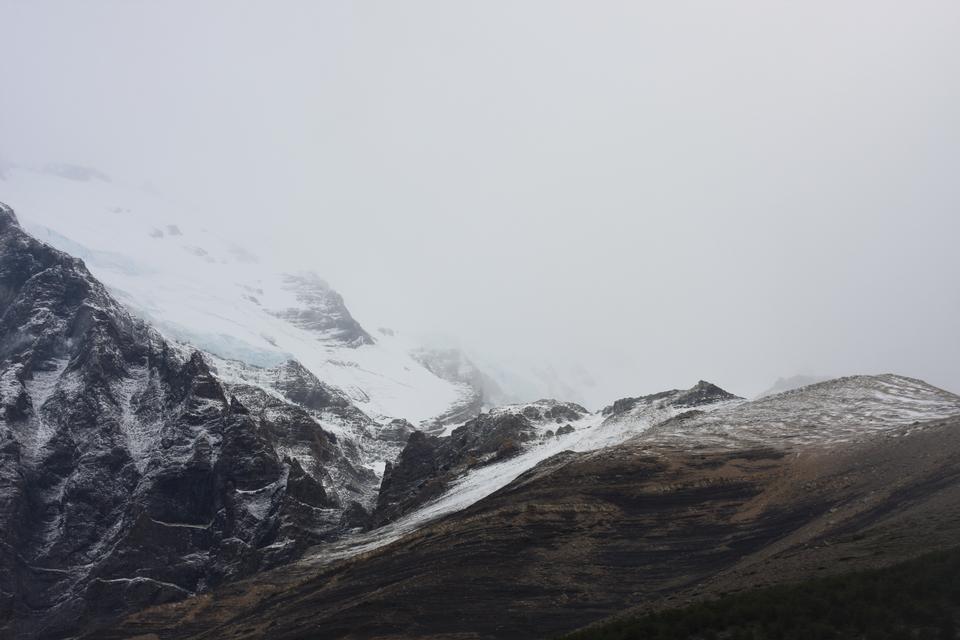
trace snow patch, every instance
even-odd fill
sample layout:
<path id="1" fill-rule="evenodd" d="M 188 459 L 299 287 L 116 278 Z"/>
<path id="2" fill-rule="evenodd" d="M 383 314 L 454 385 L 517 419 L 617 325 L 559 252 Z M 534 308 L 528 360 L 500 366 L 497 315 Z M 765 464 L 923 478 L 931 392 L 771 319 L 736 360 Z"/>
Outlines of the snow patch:
<path id="1" fill-rule="evenodd" d="M 145 391 L 150 381 L 150 371 L 146 366 L 131 369 L 131 375 L 120 383 L 117 390 L 117 401 L 120 406 L 120 429 L 135 465 L 140 473 L 144 472 L 147 466 L 150 454 L 155 450 L 163 426 L 161 418 L 145 422 L 136 415 L 134 404 L 137 395 Z"/>

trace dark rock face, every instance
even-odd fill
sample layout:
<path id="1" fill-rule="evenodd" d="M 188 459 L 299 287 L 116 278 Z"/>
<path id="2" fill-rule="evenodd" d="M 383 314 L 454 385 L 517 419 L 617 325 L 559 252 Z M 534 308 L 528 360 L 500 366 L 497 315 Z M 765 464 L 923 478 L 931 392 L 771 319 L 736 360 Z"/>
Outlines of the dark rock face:
<path id="1" fill-rule="evenodd" d="M 469 456 L 482 460 L 491 454 L 498 452 L 506 441 L 525 442 L 534 439 L 534 429 L 527 416 L 507 413 L 507 414 L 489 414 L 480 416 L 453 430 L 448 441 L 448 455 L 443 457 L 448 460 L 457 462 Z"/>
<path id="2" fill-rule="evenodd" d="M 627 414 L 640 407 L 652 405 L 656 403 L 679 408 L 693 408 L 733 400 L 741 400 L 743 399 L 711 383 L 701 380 L 692 388 L 685 390 L 670 390 L 644 396 L 623 398 L 602 409 L 601 414 L 606 418 L 614 418 Z"/>
<path id="3" fill-rule="evenodd" d="M 541 400 L 524 407 L 521 411 L 522 415 L 532 421 L 541 422 L 550 422 L 561 424 L 578 420 L 589 413 L 585 408 L 577 404 L 569 402 L 560 402 L 549 400 Z"/>
<path id="4" fill-rule="evenodd" d="M 414 431 L 395 464 L 387 463 L 382 480 L 376 508 L 370 521 L 371 526 L 379 526 L 398 517 L 442 493 L 446 487 L 449 479 L 441 460 L 444 439 Z"/>
<path id="5" fill-rule="evenodd" d="M 373 344 L 374 340 L 351 315 L 346 306 L 341 295 L 330 287 L 326 281 L 312 274 L 289 274 L 285 276 L 285 287 L 294 293 L 301 306 L 293 307 L 275 312 L 277 316 L 288 320 L 295 325 L 314 333 L 324 340 L 334 340 L 348 346 L 356 347 L 367 344 Z"/>
<path id="6" fill-rule="evenodd" d="M 684 391 L 673 401 L 673 405 L 678 407 L 691 408 L 708 404 L 714 404 L 720 402 L 732 400 L 743 399 L 730 393 L 711 383 L 701 380 L 695 386 L 688 390 Z"/>
<path id="7" fill-rule="evenodd" d="M 574 432 L 573 425 L 568 424 L 557 429 L 556 434 L 557 436 L 561 436 L 569 434 Z"/>
<path id="8" fill-rule="evenodd" d="M 371 503 L 376 492 L 377 476 L 362 464 L 362 457 L 356 442 L 346 438 L 341 439 L 318 426 L 317 417 L 342 423 L 350 423 L 364 427 L 371 422 L 367 416 L 351 405 L 326 407 L 322 411 L 308 410 L 305 406 L 284 401 L 255 386 L 236 382 L 225 386 L 260 423 L 270 446 L 281 456 L 297 461 L 304 471 L 331 489 L 330 507 L 344 507 L 351 501 Z M 309 394 L 313 385 L 307 385 L 291 395 L 302 397 Z"/>
<path id="9" fill-rule="evenodd" d="M 408 421 L 403 419 L 393 419 L 385 425 L 377 427 L 377 439 L 382 442 L 404 446 L 411 435 L 417 431 L 415 427 Z"/>
<path id="10" fill-rule="evenodd" d="M 413 432 L 396 462 L 387 466 L 383 478 L 376 506 L 371 519 L 372 526 L 380 526 L 397 518 L 443 493 L 450 483 L 467 469 L 515 455 L 519 453 L 521 444 L 536 438 L 534 427 L 526 416 L 516 413 L 483 414 L 459 427 L 446 437 L 431 436 L 421 432 Z"/>
<path id="11" fill-rule="evenodd" d="M 568 422 L 581 419 L 590 413 L 584 408 L 574 403 L 546 399 L 523 405 L 512 405 L 495 409 L 469 420 L 445 437 L 432 436 L 422 432 L 413 432 L 394 464 L 387 464 L 376 505 L 369 522 L 374 527 L 393 521 L 443 493 L 454 480 L 470 469 L 509 458 L 520 453 L 526 443 L 542 440 L 546 433 L 544 425 L 557 425 L 557 435 L 564 435 L 573 432 L 575 428 Z"/>
<path id="12" fill-rule="evenodd" d="M 321 410 L 331 407 L 347 407 L 351 406 L 348 400 L 337 390 L 323 383 L 299 363 L 294 360 L 290 360 L 276 369 L 276 379 L 274 385 L 287 399 L 308 409 Z"/>
<path id="13" fill-rule="evenodd" d="M 324 482 L 356 485 L 346 498 L 369 494 L 376 477 L 368 470 L 357 470 L 332 434 L 324 432 L 303 408 L 274 399 L 272 405 L 249 390 L 224 388 L 202 355 L 167 343 L 159 334 L 120 307 L 79 261 L 32 239 L 21 230 L 9 207 L 0 209 L 0 635 L 60 637 L 97 616 L 182 598 L 228 579 L 295 558 L 307 545 L 331 538 L 341 532 L 342 499 L 325 489 Z M 295 371 L 289 374 L 288 394 L 302 404 L 350 414 L 354 409 L 341 398 Z"/>

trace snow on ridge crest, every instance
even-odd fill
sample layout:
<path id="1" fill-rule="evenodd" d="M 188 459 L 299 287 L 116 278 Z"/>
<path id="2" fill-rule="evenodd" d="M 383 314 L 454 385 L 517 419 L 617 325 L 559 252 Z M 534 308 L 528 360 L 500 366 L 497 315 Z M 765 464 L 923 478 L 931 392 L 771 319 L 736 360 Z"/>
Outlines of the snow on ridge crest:
<path id="1" fill-rule="evenodd" d="M 7 224 L 11 224 L 16 227 L 20 226 L 18 219 L 12 207 L 0 201 L 0 223 Z"/>
<path id="2" fill-rule="evenodd" d="M 960 415 L 960 397 L 916 379 L 893 374 L 848 376 L 814 384 L 721 409 L 715 412 L 664 425 L 651 431 L 643 440 L 682 447 L 705 447 L 736 448 L 754 446 L 770 446 L 781 448 L 816 445 L 848 443 L 919 424 Z"/>

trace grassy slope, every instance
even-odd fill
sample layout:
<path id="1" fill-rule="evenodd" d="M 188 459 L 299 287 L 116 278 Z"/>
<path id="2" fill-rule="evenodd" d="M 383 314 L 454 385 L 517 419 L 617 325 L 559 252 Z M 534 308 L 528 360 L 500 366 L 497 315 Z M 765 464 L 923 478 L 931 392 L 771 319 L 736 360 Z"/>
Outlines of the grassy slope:
<path id="1" fill-rule="evenodd" d="M 932 553 L 885 569 L 857 572 L 735 594 L 677 609 L 666 610 L 627 620 L 619 620 L 568 635 L 567 640 L 670 640 L 677 639 L 734 640 L 863 638 L 867 640 L 902 639 L 957 639 L 960 614 L 960 551 L 959 547 L 948 551 Z"/>

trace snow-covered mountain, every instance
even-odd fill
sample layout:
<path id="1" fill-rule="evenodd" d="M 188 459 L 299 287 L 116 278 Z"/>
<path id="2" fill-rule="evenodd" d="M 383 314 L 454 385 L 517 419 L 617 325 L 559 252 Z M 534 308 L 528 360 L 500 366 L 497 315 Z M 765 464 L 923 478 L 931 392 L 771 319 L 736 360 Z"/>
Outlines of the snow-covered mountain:
<path id="1" fill-rule="evenodd" d="M 77 618 L 95 612 L 180 599 L 220 581 L 295 558 L 308 546 L 340 535 L 375 502 L 379 478 L 368 460 L 391 458 L 402 445 L 402 436 L 388 442 L 379 426 L 340 393 L 291 360 L 267 371 L 213 360 L 196 350 L 171 342 L 119 304 L 79 260 L 38 241 L 23 231 L 11 209 L 0 203 L 0 636 L 64 635 Z M 380 442 L 380 450 L 364 451 L 368 439 Z"/>
<path id="2" fill-rule="evenodd" d="M 819 445 L 831 446 L 883 435 L 900 428 L 960 415 L 960 396 L 935 387 L 919 380 L 892 374 L 845 377 L 818 383 L 704 414 L 695 414 L 660 425 L 644 436 L 649 440 L 686 447 L 741 448 L 756 446 L 784 448 Z"/>
<path id="3" fill-rule="evenodd" d="M 390 331 L 369 333 L 351 314 L 340 295 L 315 273 L 279 270 L 217 231 L 196 226 L 190 211 L 146 190 L 115 183 L 98 171 L 59 164 L 38 170 L 8 167 L 0 180 L 0 197 L 15 209 L 25 229 L 37 238 L 82 260 L 121 302 L 169 338 L 191 344 L 220 357 L 263 367 L 275 367 L 291 359 L 300 363 L 320 380 L 339 389 L 357 406 L 376 420 L 402 418 L 417 424 L 446 419 L 475 404 L 479 394 L 467 381 L 437 374 L 411 353 L 420 346 Z"/>
<path id="4" fill-rule="evenodd" d="M 381 544 L 438 517 L 464 508 L 505 486 L 546 460 L 565 451 L 587 452 L 621 444 L 674 417 L 693 410 L 706 413 L 740 405 L 744 400 L 709 383 L 702 381 L 688 390 L 673 390 L 635 398 L 625 398 L 597 412 L 591 412 L 578 404 L 548 399 L 494 408 L 439 437 L 419 434 L 411 438 L 395 464 L 387 466 L 372 522 L 382 528 L 373 535 Z"/>
<path id="5" fill-rule="evenodd" d="M 148 192 L 116 185 L 97 171 L 60 165 L 39 171 L 8 169 L 0 181 L 0 193 L 21 208 L 21 222 L 8 206 L 0 204 L 0 543 L 0 612 L 13 622 L 0 631 L 67 632 L 75 619 L 182 599 L 229 580 L 308 555 L 305 563 L 327 563 L 384 545 L 501 491 L 559 468 L 572 457 L 603 464 L 626 450 L 650 451 L 652 455 L 739 452 L 845 447 L 867 440 L 923 433 L 931 421 L 960 415 L 960 397 L 913 379 L 894 375 L 844 377 L 747 401 L 710 383 L 621 399 L 595 412 L 562 397 L 512 404 L 509 379 L 454 348 L 426 347 L 384 328 L 370 333 L 350 312 L 341 295 L 314 273 L 275 269 L 218 234 L 190 225 L 191 217 Z M 549 369 L 533 384 L 566 390 L 562 377 Z"/>

